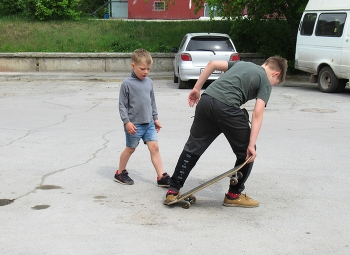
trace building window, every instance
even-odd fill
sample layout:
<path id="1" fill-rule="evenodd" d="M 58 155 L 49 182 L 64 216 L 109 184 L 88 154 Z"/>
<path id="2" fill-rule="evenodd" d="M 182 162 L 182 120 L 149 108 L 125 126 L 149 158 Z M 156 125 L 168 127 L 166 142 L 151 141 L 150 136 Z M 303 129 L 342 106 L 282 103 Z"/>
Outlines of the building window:
<path id="1" fill-rule="evenodd" d="M 165 9 L 165 3 L 162 1 L 155 1 L 153 7 L 155 8 L 152 10 L 157 11 L 164 11 Z"/>

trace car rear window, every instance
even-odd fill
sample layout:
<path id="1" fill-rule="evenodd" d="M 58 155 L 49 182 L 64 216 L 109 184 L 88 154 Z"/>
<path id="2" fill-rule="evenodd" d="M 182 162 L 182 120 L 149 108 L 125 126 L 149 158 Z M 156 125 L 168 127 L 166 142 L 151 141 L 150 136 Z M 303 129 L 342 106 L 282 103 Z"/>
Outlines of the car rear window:
<path id="1" fill-rule="evenodd" d="M 220 37 L 193 37 L 189 42 L 186 49 L 188 51 L 198 51 L 202 50 L 221 51 L 234 51 L 234 48 L 231 42 L 228 38 Z"/>

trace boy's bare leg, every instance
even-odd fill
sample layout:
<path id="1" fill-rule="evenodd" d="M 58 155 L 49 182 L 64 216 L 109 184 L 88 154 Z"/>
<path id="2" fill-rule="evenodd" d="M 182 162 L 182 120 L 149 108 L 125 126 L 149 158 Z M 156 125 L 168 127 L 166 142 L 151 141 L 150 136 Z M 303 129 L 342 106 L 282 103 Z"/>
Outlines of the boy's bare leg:
<path id="1" fill-rule="evenodd" d="M 135 148 L 126 147 L 122 153 L 121 152 L 120 159 L 118 173 L 116 174 L 120 174 L 125 168 L 126 170 L 126 166 L 129 160 L 131 155 L 132 155 L 135 150 Z"/>
<path id="2" fill-rule="evenodd" d="M 160 155 L 158 142 L 154 141 L 148 141 L 147 144 L 148 148 L 150 152 L 152 164 L 153 164 L 155 169 L 157 173 L 158 178 L 161 178 L 164 172 L 163 169 L 161 157 Z"/>

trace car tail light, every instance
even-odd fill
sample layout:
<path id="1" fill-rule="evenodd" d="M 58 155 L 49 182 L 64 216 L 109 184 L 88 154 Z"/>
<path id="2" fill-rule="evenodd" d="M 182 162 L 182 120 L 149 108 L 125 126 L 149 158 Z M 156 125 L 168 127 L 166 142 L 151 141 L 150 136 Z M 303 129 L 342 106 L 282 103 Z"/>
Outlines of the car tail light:
<path id="1" fill-rule="evenodd" d="M 230 60 L 231 61 L 236 61 L 240 60 L 240 56 L 239 53 L 233 53 L 232 55 L 231 53 Z"/>
<path id="2" fill-rule="evenodd" d="M 191 55 L 188 53 L 182 53 L 181 56 L 181 60 L 186 61 L 192 61 Z"/>

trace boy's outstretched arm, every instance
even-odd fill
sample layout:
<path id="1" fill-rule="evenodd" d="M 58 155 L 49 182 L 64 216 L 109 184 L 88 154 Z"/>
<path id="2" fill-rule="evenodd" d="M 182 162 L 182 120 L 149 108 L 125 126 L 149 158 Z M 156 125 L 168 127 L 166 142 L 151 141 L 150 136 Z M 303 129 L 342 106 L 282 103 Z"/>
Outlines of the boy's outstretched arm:
<path id="1" fill-rule="evenodd" d="M 247 158 L 252 155 L 252 157 L 249 162 L 253 162 L 257 156 L 255 148 L 256 143 L 260 129 L 262 125 L 263 115 L 266 103 L 261 99 L 257 98 L 252 116 L 252 120 L 250 138 L 249 144 L 247 150 Z"/>
<path id="2" fill-rule="evenodd" d="M 226 61 L 210 61 L 200 75 L 194 87 L 190 93 L 188 97 L 188 102 L 190 107 L 192 107 L 197 103 L 198 103 L 200 96 L 200 91 L 210 75 L 216 70 L 223 71 L 227 71 L 228 69 L 228 62 Z"/>

